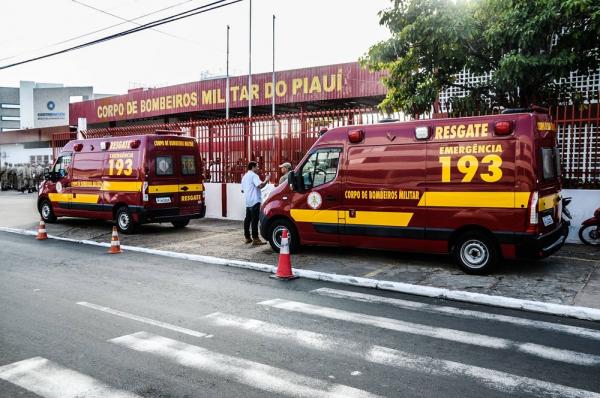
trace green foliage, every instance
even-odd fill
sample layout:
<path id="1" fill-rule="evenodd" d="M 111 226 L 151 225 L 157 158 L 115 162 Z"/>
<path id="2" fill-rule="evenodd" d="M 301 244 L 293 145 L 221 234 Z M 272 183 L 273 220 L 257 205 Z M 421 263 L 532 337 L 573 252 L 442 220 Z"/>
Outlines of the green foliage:
<path id="1" fill-rule="evenodd" d="M 388 89 L 388 94 L 380 106 L 384 111 L 399 110 L 413 114 L 428 112 L 439 92 L 450 87 L 457 87 L 468 91 L 470 96 L 461 103 L 472 102 L 495 108 L 550 104 L 547 98 L 558 98 L 561 92 L 570 88 L 555 84 L 556 80 L 568 76 L 571 71 L 587 74 L 598 68 L 600 35 L 600 0 L 392 0 L 392 7 L 380 12 L 380 23 L 388 27 L 392 35 L 389 39 L 373 45 L 360 61 L 373 70 L 388 70 L 388 75 L 384 82 Z M 475 74 L 492 73 L 488 82 L 461 84 L 455 81 L 455 75 L 465 69 Z"/>

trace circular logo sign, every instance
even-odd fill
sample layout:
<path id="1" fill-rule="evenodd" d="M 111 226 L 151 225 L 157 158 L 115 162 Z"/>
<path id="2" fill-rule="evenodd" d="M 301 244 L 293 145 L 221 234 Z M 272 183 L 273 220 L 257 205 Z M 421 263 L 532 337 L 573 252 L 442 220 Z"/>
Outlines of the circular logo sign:
<path id="1" fill-rule="evenodd" d="M 47 106 L 48 110 L 52 110 L 51 111 L 55 109 L 55 103 L 52 101 L 48 101 Z"/>
<path id="2" fill-rule="evenodd" d="M 307 200 L 307 205 L 313 209 L 318 209 L 321 207 L 322 203 L 322 199 L 321 195 L 317 192 L 312 192 L 308 195 Z"/>
<path id="3" fill-rule="evenodd" d="M 56 191 L 60 193 L 61 191 L 62 193 L 62 185 L 60 181 L 58 183 L 57 181 L 55 188 L 56 186 Z"/>

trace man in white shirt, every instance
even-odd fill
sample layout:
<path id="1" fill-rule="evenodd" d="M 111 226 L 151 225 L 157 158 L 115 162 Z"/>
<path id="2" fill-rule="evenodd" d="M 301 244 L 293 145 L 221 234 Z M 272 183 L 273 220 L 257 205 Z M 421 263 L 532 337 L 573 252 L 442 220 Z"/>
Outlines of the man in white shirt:
<path id="1" fill-rule="evenodd" d="M 246 214 L 244 222 L 244 227 L 245 243 L 247 244 L 251 243 L 254 245 L 263 245 L 267 243 L 260 240 L 258 234 L 258 227 L 261 198 L 261 189 L 268 184 L 270 173 L 265 173 L 265 180 L 261 181 L 258 175 L 258 163 L 254 161 L 248 162 L 248 170 L 243 177 L 241 182 L 242 188 L 242 192 L 245 196 Z M 252 234 L 250 234 L 250 225 L 252 228 Z"/>

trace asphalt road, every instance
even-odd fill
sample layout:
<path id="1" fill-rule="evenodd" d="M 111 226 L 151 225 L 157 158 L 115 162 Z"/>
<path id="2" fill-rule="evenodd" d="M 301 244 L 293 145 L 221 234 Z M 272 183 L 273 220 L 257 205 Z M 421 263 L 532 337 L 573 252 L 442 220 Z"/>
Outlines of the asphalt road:
<path id="1" fill-rule="evenodd" d="M 516 396 L 600 397 L 600 324 L 595 323 L 355 288 L 301 279 L 290 282 L 275 281 L 263 273 L 133 253 L 107 255 L 106 249 L 51 240 L 38 242 L 31 237 L 0 233 L 0 397 L 258 397 L 283 396 L 306 397 L 495 397 Z"/>

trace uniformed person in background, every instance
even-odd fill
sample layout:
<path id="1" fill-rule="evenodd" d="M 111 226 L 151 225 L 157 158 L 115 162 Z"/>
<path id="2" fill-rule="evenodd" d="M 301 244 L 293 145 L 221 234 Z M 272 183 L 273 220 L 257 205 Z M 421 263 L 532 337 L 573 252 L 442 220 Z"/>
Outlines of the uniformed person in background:
<path id="1" fill-rule="evenodd" d="M 1 164 L 0 167 L 0 190 L 3 191 L 7 189 L 8 183 L 8 164 L 6 161 L 3 166 Z"/>
<path id="2" fill-rule="evenodd" d="M 8 176 L 8 184 L 9 188 L 7 189 L 16 189 L 16 167 L 11 163 L 10 165 L 9 163 Z"/>
<path id="3" fill-rule="evenodd" d="M 37 164 L 35 170 L 35 187 L 37 192 L 39 186 L 43 180 L 44 178 L 44 168 L 41 164 Z"/>
<path id="4" fill-rule="evenodd" d="M 31 193 L 32 191 L 33 185 L 32 176 L 33 176 L 31 164 L 27 163 L 25 164 L 24 165 L 23 186 L 23 191 L 27 191 L 27 193 Z"/>
<path id="5" fill-rule="evenodd" d="M 24 193 L 24 180 L 25 168 L 23 164 L 19 163 L 17 166 L 16 170 L 17 182 L 16 187 L 17 185 L 17 190 L 21 192 L 22 193 Z"/>

